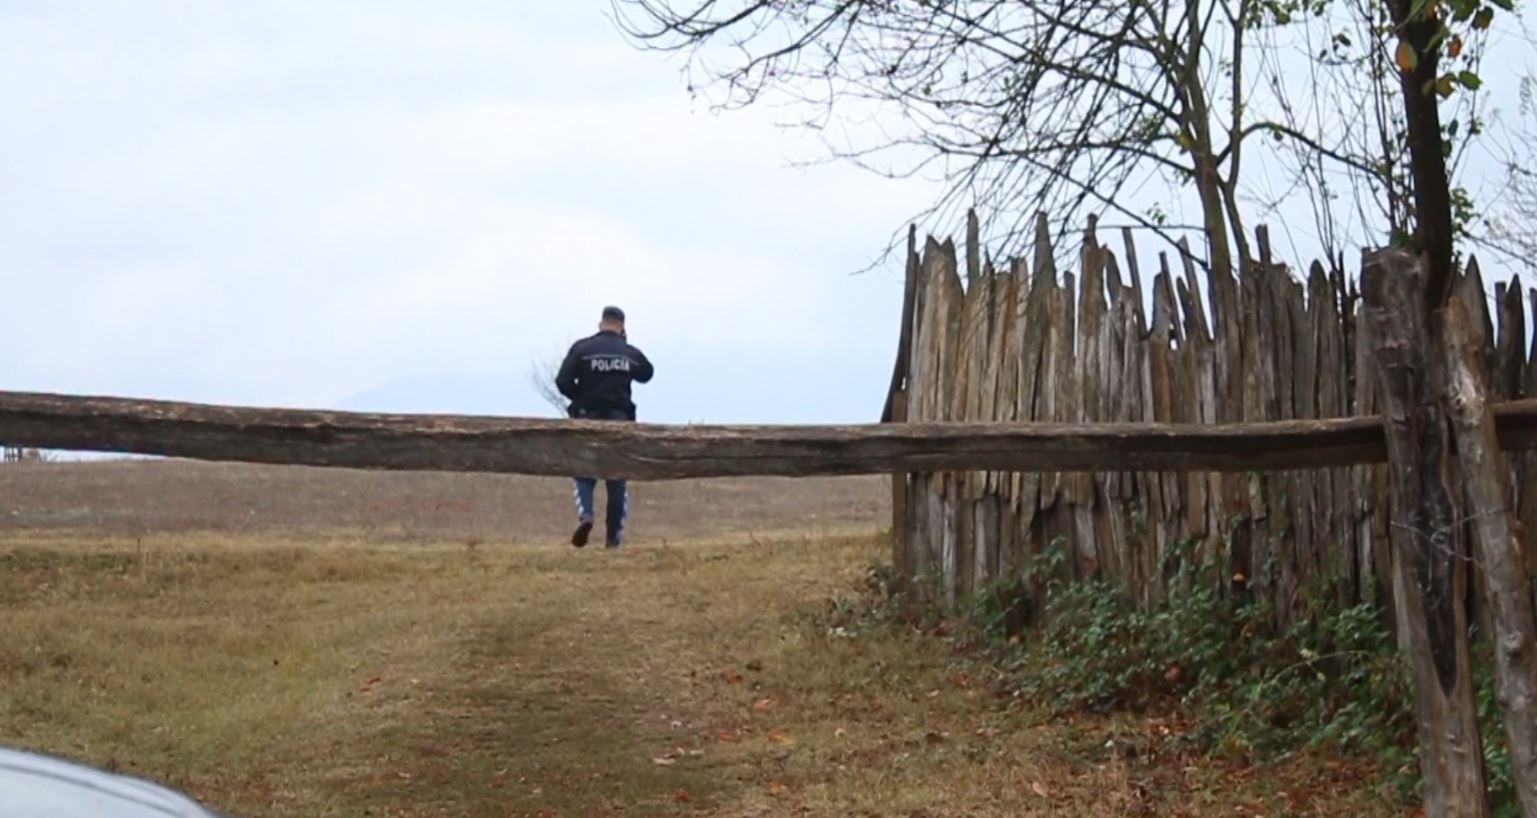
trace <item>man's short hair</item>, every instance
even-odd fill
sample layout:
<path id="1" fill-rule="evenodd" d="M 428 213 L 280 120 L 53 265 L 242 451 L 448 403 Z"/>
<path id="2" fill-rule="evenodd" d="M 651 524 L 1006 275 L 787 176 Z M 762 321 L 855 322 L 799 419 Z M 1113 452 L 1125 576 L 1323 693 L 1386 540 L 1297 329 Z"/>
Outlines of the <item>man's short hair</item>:
<path id="1" fill-rule="evenodd" d="M 615 306 L 606 306 L 602 312 L 602 320 L 606 322 L 612 322 L 623 323 L 625 320 L 625 313 L 619 308 Z"/>

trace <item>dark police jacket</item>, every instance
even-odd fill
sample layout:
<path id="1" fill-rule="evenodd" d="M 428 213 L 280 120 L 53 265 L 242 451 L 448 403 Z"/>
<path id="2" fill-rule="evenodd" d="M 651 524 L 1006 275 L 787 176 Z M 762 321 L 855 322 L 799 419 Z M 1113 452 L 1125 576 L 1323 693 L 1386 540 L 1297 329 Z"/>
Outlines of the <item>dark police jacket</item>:
<path id="1" fill-rule="evenodd" d="M 568 413 L 573 417 L 587 417 L 605 419 L 635 419 L 635 406 L 631 397 L 631 382 L 646 383 L 653 377 L 654 367 L 643 353 L 617 332 L 604 331 L 574 343 L 563 362 L 556 379 L 556 384 L 561 394 L 571 401 Z"/>

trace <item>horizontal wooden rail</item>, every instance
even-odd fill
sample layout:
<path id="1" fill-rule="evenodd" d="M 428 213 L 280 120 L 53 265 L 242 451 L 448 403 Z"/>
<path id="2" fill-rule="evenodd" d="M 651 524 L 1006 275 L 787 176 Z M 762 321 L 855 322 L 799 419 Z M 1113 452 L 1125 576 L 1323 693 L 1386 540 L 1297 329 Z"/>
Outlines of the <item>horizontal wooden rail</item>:
<path id="1" fill-rule="evenodd" d="M 412 415 L 237 407 L 174 402 L 0 391 L 0 444 L 61 450 L 133 453 L 208 460 L 372 469 L 482 472 L 671 479 L 752 475 L 791 476 L 985 470 L 1042 472 L 1159 470 L 1244 471 L 1321 468 L 1382 462 L 1386 456 L 1379 417 L 1215 425 L 1140 424 L 903 423 L 836 426 L 676 426 L 474 416 Z M 1497 406 L 1498 433 L 1505 449 L 1537 449 L 1537 399 Z"/>

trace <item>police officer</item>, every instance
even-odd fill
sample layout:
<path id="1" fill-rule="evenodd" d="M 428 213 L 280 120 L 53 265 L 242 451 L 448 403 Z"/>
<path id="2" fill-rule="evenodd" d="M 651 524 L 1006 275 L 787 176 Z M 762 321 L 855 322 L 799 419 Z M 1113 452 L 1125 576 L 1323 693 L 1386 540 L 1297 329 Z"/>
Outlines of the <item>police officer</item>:
<path id="1" fill-rule="evenodd" d="M 563 361 L 556 379 L 557 388 L 570 402 L 568 413 L 572 418 L 609 421 L 636 421 L 636 408 L 631 395 L 631 383 L 649 383 L 655 370 L 643 353 L 627 341 L 624 311 L 610 305 L 603 309 L 598 333 L 574 344 Z M 628 512 L 627 487 L 624 480 L 607 480 L 606 544 L 610 549 L 619 547 Z M 575 494 L 579 523 L 572 537 L 572 545 L 580 548 L 587 544 L 594 522 L 595 477 L 576 477 Z"/>

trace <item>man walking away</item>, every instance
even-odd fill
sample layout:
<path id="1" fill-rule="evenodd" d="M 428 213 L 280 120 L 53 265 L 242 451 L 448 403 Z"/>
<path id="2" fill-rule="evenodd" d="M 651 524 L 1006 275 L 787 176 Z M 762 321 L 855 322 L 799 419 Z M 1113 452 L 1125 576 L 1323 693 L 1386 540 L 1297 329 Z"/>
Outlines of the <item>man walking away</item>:
<path id="1" fill-rule="evenodd" d="M 653 365 L 640 350 L 627 342 L 624 311 L 610 305 L 603 310 L 598 333 L 574 344 L 563 361 L 556 379 L 557 388 L 570 402 L 568 413 L 572 418 L 607 421 L 636 421 L 636 409 L 631 393 L 632 383 L 648 383 L 654 374 Z M 610 548 L 619 548 L 628 511 L 627 486 L 624 480 L 607 480 L 606 545 Z M 585 547 L 593 527 L 596 478 L 577 477 L 574 484 L 579 523 L 571 539 L 573 547 Z"/>

